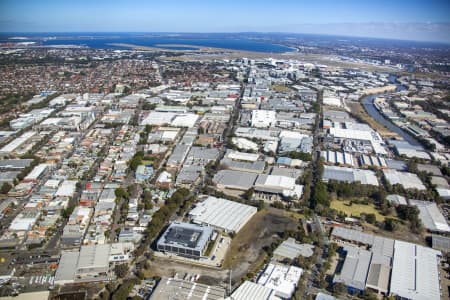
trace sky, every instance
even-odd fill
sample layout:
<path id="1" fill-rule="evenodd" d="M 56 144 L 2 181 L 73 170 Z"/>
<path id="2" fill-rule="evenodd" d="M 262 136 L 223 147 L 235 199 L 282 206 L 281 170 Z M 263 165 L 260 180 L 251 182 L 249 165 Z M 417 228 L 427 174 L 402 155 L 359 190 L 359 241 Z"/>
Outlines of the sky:
<path id="1" fill-rule="evenodd" d="M 0 32 L 274 32 L 307 33 L 388 38 L 412 40 L 420 40 L 450 42 L 450 0 L 292 0 L 113 0 L 0 0 Z"/>

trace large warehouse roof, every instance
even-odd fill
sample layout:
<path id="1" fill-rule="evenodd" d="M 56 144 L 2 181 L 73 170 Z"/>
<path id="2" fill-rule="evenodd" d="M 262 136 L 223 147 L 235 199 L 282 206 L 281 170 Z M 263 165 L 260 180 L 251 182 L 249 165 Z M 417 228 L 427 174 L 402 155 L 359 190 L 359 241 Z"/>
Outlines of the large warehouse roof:
<path id="1" fill-rule="evenodd" d="M 433 231 L 450 232 L 450 228 L 445 218 L 439 210 L 436 203 L 427 201 L 413 200 L 409 200 L 410 204 L 416 206 L 419 210 L 419 216 L 426 229 Z"/>
<path id="2" fill-rule="evenodd" d="M 346 251 L 346 255 L 343 267 L 341 273 L 334 276 L 333 282 L 342 282 L 346 285 L 355 288 L 359 290 L 364 290 L 366 285 L 366 281 L 369 269 L 372 253 L 368 251 L 354 246 L 346 245 L 344 247 L 344 251 Z"/>
<path id="3" fill-rule="evenodd" d="M 151 299 L 154 300 L 179 299 L 202 300 L 217 300 L 224 299 L 225 293 L 225 289 L 219 286 L 211 286 L 194 282 L 179 279 L 171 278 L 163 278 L 156 288 L 152 294 Z"/>
<path id="4" fill-rule="evenodd" d="M 426 188 L 421 181 L 417 175 L 412 173 L 406 172 L 400 172 L 396 170 L 388 169 L 384 170 L 383 171 L 384 175 L 391 185 L 399 184 L 401 185 L 406 189 L 411 189 L 426 190 Z"/>
<path id="5" fill-rule="evenodd" d="M 250 281 L 246 281 L 239 286 L 227 300 L 279 300 L 280 298 L 275 295 L 276 292 L 272 289 L 256 283 Z"/>
<path id="6" fill-rule="evenodd" d="M 333 180 L 349 182 L 359 182 L 362 184 L 378 186 L 379 184 L 376 175 L 373 171 L 367 170 L 349 168 L 345 167 L 331 166 L 324 166 L 324 170 L 323 179 L 324 181 Z"/>
<path id="7" fill-rule="evenodd" d="M 230 232 L 238 232 L 249 220 L 257 212 L 257 208 L 255 207 L 224 199 L 210 196 L 205 200 L 197 205 L 195 208 L 191 210 L 189 214 L 192 218 L 194 223 L 203 224 L 207 224 L 224 230 Z"/>
<path id="8" fill-rule="evenodd" d="M 440 299 L 440 290 L 439 273 L 438 268 L 440 252 L 429 248 L 401 241 L 396 241 L 394 247 L 394 253 L 393 266 L 392 270 L 390 292 L 403 298 L 416 300 L 435 299 Z"/>
<path id="9" fill-rule="evenodd" d="M 252 187 L 257 177 L 257 174 L 248 172 L 237 171 L 229 170 L 221 170 L 214 176 L 213 181 L 215 183 L 219 186 L 232 189 L 246 190 Z"/>

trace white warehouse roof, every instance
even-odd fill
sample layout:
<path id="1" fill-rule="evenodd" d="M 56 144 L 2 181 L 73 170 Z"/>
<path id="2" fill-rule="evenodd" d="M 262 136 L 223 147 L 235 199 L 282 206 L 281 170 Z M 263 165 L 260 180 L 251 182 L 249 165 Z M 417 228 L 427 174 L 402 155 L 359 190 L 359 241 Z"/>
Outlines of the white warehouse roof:
<path id="1" fill-rule="evenodd" d="M 450 228 L 445 218 L 440 211 L 436 204 L 437 203 L 427 201 L 415 200 L 409 200 L 410 204 L 416 206 L 419 210 L 419 216 L 422 222 L 427 229 L 431 231 L 450 232 Z"/>
<path id="2" fill-rule="evenodd" d="M 441 299 L 440 291 L 439 272 L 438 268 L 439 260 L 438 256 L 441 256 L 441 252 L 418 245 L 396 240 L 394 246 L 394 254 L 393 263 L 390 286 L 390 290 L 391 294 L 404 298 L 415 300 Z"/>
<path id="3" fill-rule="evenodd" d="M 272 289 L 250 281 L 246 281 L 239 286 L 227 300 L 279 300 L 280 298 L 275 295 L 276 292 Z"/>
<path id="4" fill-rule="evenodd" d="M 412 173 L 406 172 L 400 172 L 396 170 L 388 169 L 384 170 L 383 171 L 384 175 L 389 183 L 392 185 L 398 184 L 402 185 L 405 189 L 411 189 L 426 190 L 426 188 L 423 184 L 422 182 L 417 175 Z"/>
<path id="5" fill-rule="evenodd" d="M 224 199 L 210 196 L 207 199 L 200 203 L 188 213 L 192 218 L 194 223 L 201 224 L 207 224 L 224 230 L 228 232 L 238 232 L 250 219 L 257 212 L 257 208 L 255 207 Z"/>

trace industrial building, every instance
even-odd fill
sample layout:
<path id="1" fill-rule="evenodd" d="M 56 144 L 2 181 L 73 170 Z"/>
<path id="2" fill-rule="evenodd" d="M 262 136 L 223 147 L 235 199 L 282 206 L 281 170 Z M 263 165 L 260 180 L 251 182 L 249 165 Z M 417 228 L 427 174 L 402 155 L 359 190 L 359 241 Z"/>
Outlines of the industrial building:
<path id="1" fill-rule="evenodd" d="M 228 189 L 241 190 L 245 191 L 253 187 L 255 181 L 258 175 L 254 173 L 238 171 L 230 170 L 222 170 L 217 172 L 212 181 L 217 185 L 218 188 L 223 189 Z"/>
<path id="2" fill-rule="evenodd" d="M 67 283 L 99 281 L 106 280 L 112 276 L 110 273 L 110 267 L 121 257 L 122 263 L 130 258 L 129 252 L 133 250 L 134 246 L 128 243 L 116 243 L 112 244 L 82 245 L 79 251 L 62 251 L 58 267 L 55 274 L 55 284 L 62 285 Z"/>
<path id="3" fill-rule="evenodd" d="M 411 189 L 426 190 L 426 188 L 422 182 L 417 175 L 412 173 L 406 172 L 402 172 L 395 170 L 389 169 L 387 169 L 382 171 L 387 181 L 392 185 L 399 184 L 405 188 L 406 189 Z"/>
<path id="4" fill-rule="evenodd" d="M 286 265 L 269 263 L 258 279 L 257 283 L 263 286 L 275 290 L 275 295 L 282 299 L 291 299 L 293 295 L 303 272 L 303 269 L 293 266 L 288 266 Z"/>
<path id="5" fill-rule="evenodd" d="M 352 154 L 347 152 L 343 152 L 333 151 L 328 150 L 326 151 L 321 151 L 321 157 L 323 157 L 326 163 L 333 165 L 337 164 L 342 166 L 355 167 L 357 166 L 356 161 Z"/>
<path id="6" fill-rule="evenodd" d="M 162 278 L 157 286 L 152 293 L 150 299 L 153 300 L 180 299 L 201 300 L 218 300 L 225 299 L 225 288 L 218 286 L 212 286 L 189 281 L 175 278 Z"/>
<path id="7" fill-rule="evenodd" d="M 254 184 L 255 191 L 262 193 L 265 193 L 281 195 L 285 197 L 301 198 L 303 191 L 303 186 L 296 184 L 296 178 L 286 176 L 276 175 L 259 174 Z"/>
<path id="8" fill-rule="evenodd" d="M 275 249 L 273 253 L 273 257 L 281 261 L 281 260 L 288 259 L 293 260 L 299 256 L 306 257 L 311 257 L 314 252 L 314 246 L 310 244 L 301 244 L 297 242 L 294 238 L 289 238 L 284 241 Z"/>
<path id="9" fill-rule="evenodd" d="M 236 233 L 257 213 L 257 208 L 255 207 L 220 198 L 209 196 L 207 199 L 197 204 L 195 208 L 190 211 L 189 214 L 195 224 L 209 225 L 226 232 L 231 232 Z"/>
<path id="10" fill-rule="evenodd" d="M 213 233 L 213 228 L 208 226 L 201 226 L 193 224 L 177 222 L 172 222 L 157 242 L 157 250 L 164 252 L 195 258 L 200 258 L 203 256 L 208 244 L 212 237 Z"/>
<path id="11" fill-rule="evenodd" d="M 339 244 L 343 245 L 344 249 L 356 248 L 357 254 L 363 249 L 369 249 L 364 251 L 368 251 L 372 257 L 367 258 L 367 253 L 358 256 L 356 261 L 354 251 L 346 268 L 347 258 L 344 262 L 343 270 L 337 279 L 357 279 L 357 283 L 361 289 L 364 281 L 364 288 L 368 288 L 387 296 L 392 295 L 397 296 L 403 299 L 440 299 L 440 291 L 439 260 L 442 255 L 440 251 L 414 244 L 382 237 L 342 227 L 335 227 L 331 234 L 331 238 Z M 355 282 L 343 280 L 342 282 L 348 286 L 350 291 L 356 292 L 360 289 L 355 289 Z M 366 261 L 369 260 L 368 271 L 366 274 Z M 352 272 L 361 268 L 359 273 Z M 342 273 L 346 274 L 343 278 Z M 351 243 L 356 246 L 350 246 Z"/>
<path id="12" fill-rule="evenodd" d="M 279 300 L 280 298 L 276 295 L 276 291 L 268 287 L 255 283 L 251 281 L 244 281 L 232 294 L 230 297 L 226 298 L 228 300 Z"/>
<path id="13" fill-rule="evenodd" d="M 345 258 L 344 263 L 340 272 L 334 276 L 333 283 L 343 283 L 347 286 L 349 293 L 360 293 L 364 291 L 366 287 L 366 280 L 369 270 L 370 263 L 372 255 L 372 252 L 350 245 L 343 245 L 343 251 L 345 254 Z"/>
<path id="14" fill-rule="evenodd" d="M 441 299 L 439 267 L 441 252 L 433 249 L 428 248 L 418 245 L 396 240 L 394 246 L 394 256 L 392 266 L 392 271 L 390 283 L 390 294 L 405 299 Z"/>
<path id="15" fill-rule="evenodd" d="M 324 166 L 324 172 L 322 180 L 326 182 L 330 180 L 342 181 L 351 183 L 354 182 L 359 182 L 362 184 L 378 186 L 379 184 L 378 180 L 375 173 L 370 170 L 365 170 L 334 166 Z"/>
<path id="16" fill-rule="evenodd" d="M 253 110 L 252 113 L 251 125 L 252 127 L 261 128 L 268 128 L 274 126 L 276 122 L 276 112 L 271 110 Z"/>
<path id="17" fill-rule="evenodd" d="M 416 206 L 419 210 L 419 217 L 425 228 L 431 232 L 441 232 L 446 233 L 450 232 L 450 228 L 445 218 L 439 209 L 436 203 L 427 201 L 415 200 L 409 200 L 410 205 Z"/>

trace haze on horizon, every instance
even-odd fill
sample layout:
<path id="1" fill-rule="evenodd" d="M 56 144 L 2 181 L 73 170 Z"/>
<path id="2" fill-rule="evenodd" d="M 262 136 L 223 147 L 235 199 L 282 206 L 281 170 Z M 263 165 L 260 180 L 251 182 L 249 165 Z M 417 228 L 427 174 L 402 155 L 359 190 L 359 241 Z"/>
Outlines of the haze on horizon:
<path id="1" fill-rule="evenodd" d="M 89 1 L 85 0 L 69 1 L 45 0 L 38 1 L 28 0 L 19 1 L 11 0 L 1 0 L 0 5 L 0 32 L 192 32 L 277 32 L 323 34 L 441 42 L 450 43 L 450 1 L 442 0 L 423 1 L 419 0 L 398 0 L 394 1 L 380 0 L 375 1 L 347 0 L 338 1 L 328 0 L 304 1 L 300 0 L 260 1 L 253 0 L 241 1 L 234 0 L 222 1 L 208 1 L 202 0 L 184 1 L 180 0 L 168 1 L 123 0 L 111 1 L 101 0 Z"/>

